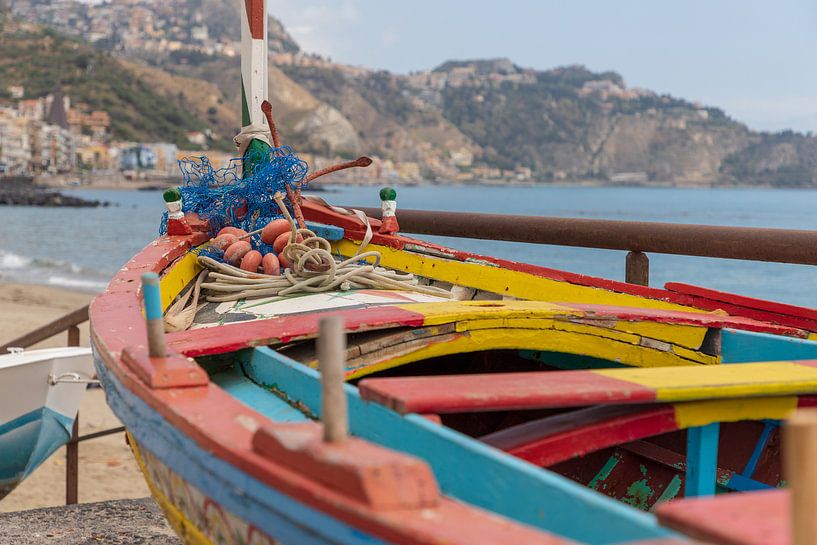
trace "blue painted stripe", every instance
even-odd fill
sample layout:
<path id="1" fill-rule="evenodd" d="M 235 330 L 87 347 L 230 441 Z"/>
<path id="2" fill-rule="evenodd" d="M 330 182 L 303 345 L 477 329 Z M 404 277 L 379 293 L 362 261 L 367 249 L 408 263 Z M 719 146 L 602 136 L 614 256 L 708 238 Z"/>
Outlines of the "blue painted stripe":
<path id="1" fill-rule="evenodd" d="M 151 453 L 189 484 L 201 491 L 228 511 L 259 528 L 263 532 L 286 545 L 386 545 L 383 541 L 376 538 L 321 512 L 305 505 L 253 478 L 244 472 L 216 457 L 167 423 L 162 416 L 122 386 L 116 377 L 109 373 L 101 361 L 95 357 L 96 369 L 106 393 L 106 400 L 113 411 L 128 428 L 141 447 Z"/>
<path id="2" fill-rule="evenodd" d="M 725 485 L 728 489 L 739 492 L 744 492 L 766 490 L 776 488 L 772 486 L 753 479 L 748 478 L 739 474 L 734 474 Z"/>
<path id="3" fill-rule="evenodd" d="M 146 320 L 161 320 L 163 316 L 159 282 L 159 276 L 155 273 L 146 273 L 142 275 L 142 292 L 145 311 Z"/>
<path id="4" fill-rule="evenodd" d="M 302 422 L 310 420 L 301 412 L 294 408 L 279 397 L 271 394 L 264 388 L 250 381 L 236 365 L 229 370 L 211 375 L 211 380 L 230 394 L 255 410 L 278 422 Z"/>
<path id="5" fill-rule="evenodd" d="M 318 236 L 330 241 L 342 240 L 344 237 L 344 229 L 337 226 L 324 224 L 315 222 L 306 222 L 306 227 Z"/>
<path id="6" fill-rule="evenodd" d="M 703 426 L 687 428 L 687 456 L 685 490 L 685 497 L 714 495 L 715 491 L 717 463 L 719 431 L 720 423 L 714 423 Z"/>
<path id="7" fill-rule="evenodd" d="M 444 493 L 469 503 L 550 532 L 593 545 L 600 545 L 662 537 L 678 537 L 675 533 L 660 527 L 652 514 L 642 512 L 581 486 L 566 478 L 513 457 L 450 429 L 413 414 L 402 416 L 380 405 L 361 400 L 356 387 L 346 384 L 351 432 L 355 435 L 425 459 L 431 466 Z M 242 351 L 239 355 L 247 375 L 259 384 L 272 385 L 283 391 L 289 399 L 302 403 L 317 416 L 321 412 L 319 376 L 316 371 L 266 348 Z"/>
<path id="8" fill-rule="evenodd" d="M 770 422 L 765 422 L 764 427 L 756 443 L 752 453 L 741 475 L 748 478 L 752 476 L 756 470 L 757 464 L 761 455 L 765 449 L 769 438 L 772 432 L 777 426 Z"/>
<path id="9" fill-rule="evenodd" d="M 60 447 L 70 439 L 70 433 L 73 423 L 73 418 L 69 418 L 47 407 L 43 407 L 20 416 L 0 426 L 0 485 L 7 487 L 18 482 L 26 477 Z"/>
<path id="10" fill-rule="evenodd" d="M 721 343 L 722 363 L 741 363 L 763 361 L 773 361 L 817 359 L 817 342 L 770 334 L 724 329 L 722 333 Z"/>

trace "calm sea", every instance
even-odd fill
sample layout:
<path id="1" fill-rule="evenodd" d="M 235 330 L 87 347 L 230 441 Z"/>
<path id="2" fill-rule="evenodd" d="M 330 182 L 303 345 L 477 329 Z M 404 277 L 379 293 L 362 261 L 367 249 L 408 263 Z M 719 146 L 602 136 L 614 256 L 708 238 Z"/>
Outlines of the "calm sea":
<path id="1" fill-rule="evenodd" d="M 398 187 L 398 207 L 407 208 L 553 216 L 806 229 L 817 229 L 817 191 L 750 189 L 675 189 L 586 187 L 487 187 L 454 185 Z M 29 207 L 0 207 L 0 279 L 55 285 L 100 292 L 114 272 L 158 233 L 159 219 L 164 208 L 160 192 L 77 190 L 76 195 L 109 201 L 116 206 L 93 209 L 48 209 Z M 797 304 L 817 307 L 817 267 L 651 254 L 651 285 L 661 286 L 668 281 L 685 282 Z M 623 280 L 625 252 L 616 251 L 427 237 L 438 242 L 465 250 L 592 275 Z M 379 206 L 378 188 L 356 187 L 333 187 L 321 196 L 335 205 Z"/>

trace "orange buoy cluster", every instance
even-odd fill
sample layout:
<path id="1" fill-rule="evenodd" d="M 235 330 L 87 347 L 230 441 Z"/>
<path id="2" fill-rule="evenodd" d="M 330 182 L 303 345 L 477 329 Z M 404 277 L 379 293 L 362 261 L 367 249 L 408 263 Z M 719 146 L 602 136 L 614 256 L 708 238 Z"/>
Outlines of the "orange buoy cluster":
<path id="1" fill-rule="evenodd" d="M 273 247 L 273 251 L 263 254 L 259 251 L 252 248 L 252 245 L 248 239 L 250 234 L 242 229 L 234 227 L 224 227 L 211 240 L 209 245 L 224 252 L 224 261 L 229 264 L 251 273 L 259 272 L 259 268 L 265 275 L 281 275 L 281 269 L 285 269 L 291 265 L 283 254 L 284 247 L 289 243 L 291 235 L 291 225 L 286 219 L 277 219 L 268 223 L 260 232 L 261 241 Z M 302 243 L 303 237 L 298 233 L 296 240 Z"/>

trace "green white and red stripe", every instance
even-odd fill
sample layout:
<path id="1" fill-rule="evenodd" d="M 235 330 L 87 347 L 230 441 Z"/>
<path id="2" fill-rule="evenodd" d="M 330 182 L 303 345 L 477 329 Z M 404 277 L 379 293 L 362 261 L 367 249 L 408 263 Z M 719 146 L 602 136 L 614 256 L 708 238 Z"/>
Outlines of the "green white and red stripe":
<path id="1" fill-rule="evenodd" d="M 252 124 L 267 125 L 261 109 L 262 102 L 268 99 L 268 47 L 266 5 L 266 0 L 245 0 L 244 5 L 245 9 L 242 18 L 241 41 L 242 109 L 242 128 Z"/>

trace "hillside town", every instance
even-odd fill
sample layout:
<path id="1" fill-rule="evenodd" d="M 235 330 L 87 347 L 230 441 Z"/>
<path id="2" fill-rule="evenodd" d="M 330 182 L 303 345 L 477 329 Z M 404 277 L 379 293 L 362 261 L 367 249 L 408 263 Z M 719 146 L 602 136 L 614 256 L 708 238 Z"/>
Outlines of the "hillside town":
<path id="1" fill-rule="evenodd" d="M 184 154 L 174 144 L 111 141 L 111 120 L 108 112 L 90 109 L 86 104 L 72 103 L 71 97 L 63 94 L 59 88 L 43 98 L 22 99 L 26 90 L 21 86 L 12 86 L 8 91 L 12 99 L 0 105 L 0 175 L 13 176 L 34 176 L 42 174 L 76 174 L 81 172 L 102 174 L 117 172 L 131 173 L 142 170 L 156 175 L 169 174 L 175 171 L 178 158 Z M 196 139 L 198 135 L 191 134 L 190 139 Z"/>
<path id="2" fill-rule="evenodd" d="M 52 178 L 58 175 L 75 183 L 104 183 L 112 178 L 125 180 L 164 179 L 171 181 L 178 177 L 178 161 L 192 157 L 206 156 L 214 168 L 226 167 L 235 154 L 217 150 L 204 150 L 199 147 L 206 143 L 205 135 L 196 131 L 187 133 L 191 149 L 181 149 L 173 143 L 116 141 L 111 138 L 111 120 L 108 111 L 90 110 L 86 104 L 75 103 L 58 89 L 43 98 L 23 99 L 24 87 L 15 86 L 7 91 L 13 99 L 0 104 L 0 178 L 31 177 Z M 410 183 L 421 179 L 420 164 L 412 162 L 395 163 L 389 159 L 376 159 L 373 168 L 355 171 L 353 177 L 348 173 L 340 173 L 336 179 L 361 183 L 376 183 L 383 180 L 401 181 Z M 339 157 L 325 157 L 301 152 L 300 157 L 308 163 L 313 170 L 338 162 Z"/>

